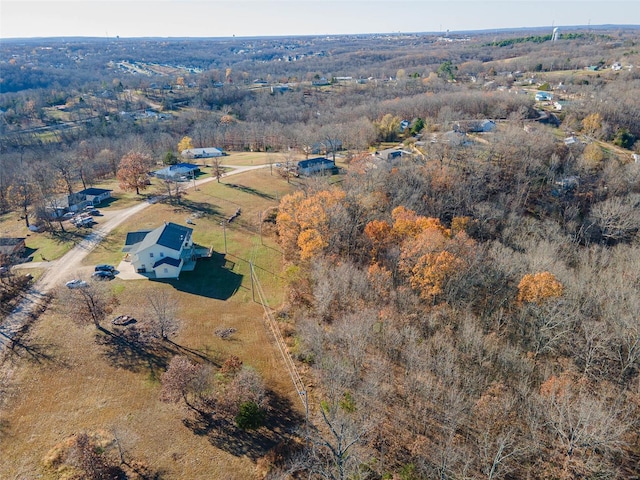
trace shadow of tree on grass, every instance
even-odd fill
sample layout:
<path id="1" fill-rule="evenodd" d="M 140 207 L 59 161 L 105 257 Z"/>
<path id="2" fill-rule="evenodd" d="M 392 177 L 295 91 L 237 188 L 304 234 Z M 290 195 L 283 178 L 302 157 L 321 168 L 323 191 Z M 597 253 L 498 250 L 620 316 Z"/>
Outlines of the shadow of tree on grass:
<path id="1" fill-rule="evenodd" d="M 40 365 L 54 365 L 58 367 L 67 368 L 69 367 L 68 363 L 63 360 L 61 360 L 56 351 L 57 349 L 55 345 L 46 343 L 35 343 L 28 340 L 20 339 L 21 340 L 13 339 L 10 348 L 11 352 L 19 357 L 31 362 Z"/>
<path id="2" fill-rule="evenodd" d="M 188 356 L 192 361 L 200 362 L 204 361 L 215 366 L 221 366 L 208 353 L 182 346 L 169 340 L 163 341 L 146 341 L 140 340 L 139 333 L 133 326 L 125 330 L 110 331 L 102 328 L 96 334 L 96 342 L 105 347 L 104 355 L 112 366 L 135 372 L 148 372 L 152 378 L 157 379 L 166 371 L 168 364 L 173 356 L 178 355 Z"/>
<path id="3" fill-rule="evenodd" d="M 182 197 L 179 204 L 174 202 L 174 210 L 181 211 L 187 214 L 198 214 L 204 216 L 212 217 L 221 215 L 221 212 L 216 207 L 216 206 L 210 203 L 193 201 L 187 198 Z M 169 198 L 163 199 L 163 203 L 169 203 Z"/>
<path id="4" fill-rule="evenodd" d="M 237 427 L 233 418 L 215 415 L 210 415 L 194 411 L 192 417 L 183 419 L 183 424 L 195 434 L 201 436 L 206 436 L 211 444 L 217 448 L 238 457 L 246 456 L 255 461 L 265 455 L 278 445 L 292 438 L 304 420 L 302 416 L 292 408 L 291 402 L 286 398 L 280 396 L 270 390 L 270 408 L 267 414 L 265 426 L 255 430 L 243 430 Z"/>
<path id="5" fill-rule="evenodd" d="M 243 185 L 231 183 L 225 183 L 224 185 L 241 191 L 245 193 L 255 195 L 265 199 L 271 200 L 275 200 L 275 197 L 272 195 L 261 191 L 254 188 Z"/>
<path id="6" fill-rule="evenodd" d="M 96 342 L 101 345 L 106 346 L 104 354 L 112 366 L 136 372 L 141 372 L 148 371 L 153 378 L 160 378 L 160 376 L 166 369 L 170 358 L 176 353 L 171 349 L 167 348 L 163 345 L 149 344 L 149 345 L 136 341 L 124 334 L 119 332 L 111 332 L 105 329 L 101 329 L 96 334 Z"/>

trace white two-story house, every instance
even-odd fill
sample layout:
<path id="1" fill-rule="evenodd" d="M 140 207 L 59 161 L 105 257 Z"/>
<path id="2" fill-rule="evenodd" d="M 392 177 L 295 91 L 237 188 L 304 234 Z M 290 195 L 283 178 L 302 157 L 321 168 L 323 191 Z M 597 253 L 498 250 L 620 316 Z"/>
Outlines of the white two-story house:
<path id="1" fill-rule="evenodd" d="M 188 266 L 192 267 L 195 263 L 195 254 L 191 228 L 166 221 L 163 225 L 153 230 L 148 230 L 128 232 L 123 250 L 134 267 L 136 272 L 146 274 L 155 274 L 155 278 L 178 278 L 181 271 Z"/>

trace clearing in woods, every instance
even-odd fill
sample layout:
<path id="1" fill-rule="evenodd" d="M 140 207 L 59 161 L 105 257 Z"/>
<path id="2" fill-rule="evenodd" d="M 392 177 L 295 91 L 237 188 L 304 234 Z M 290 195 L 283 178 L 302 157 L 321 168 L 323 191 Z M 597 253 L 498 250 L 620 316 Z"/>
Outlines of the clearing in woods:
<path id="1" fill-rule="evenodd" d="M 165 478 L 205 478 L 246 479 L 256 476 L 256 462 L 268 449 L 284 439 L 290 430 L 303 417 L 301 405 L 263 318 L 263 306 L 253 300 L 249 265 L 251 261 L 272 307 L 282 303 L 283 280 L 280 275 L 282 257 L 270 224 L 264 224 L 260 235 L 260 214 L 277 205 L 277 201 L 294 187 L 265 168 L 203 185 L 188 191 L 180 205 L 153 204 L 112 231 L 98 247 L 85 258 L 83 269 L 90 271 L 95 263 L 114 263 L 119 258 L 125 232 L 156 225 L 165 220 L 185 224 L 186 218 L 193 218 L 194 239 L 196 243 L 214 248 L 212 259 L 199 261 L 195 271 L 182 274 L 179 281 L 117 280 L 108 283 L 120 302 L 100 331 L 93 326 L 78 326 L 66 314 L 66 306 L 55 300 L 50 309 L 36 321 L 23 341 L 1 367 L 0 398 L 0 468 L 6 478 L 59 478 L 59 472 L 44 467 L 44 460 L 52 448 L 75 433 L 104 431 L 117 433 L 127 458 L 146 463 Z M 262 374 L 272 395 L 272 409 L 268 416 L 268 427 L 239 436 L 230 436 L 222 429 L 202 429 L 187 421 L 188 413 L 183 406 L 159 401 L 160 377 L 171 357 L 176 354 L 185 355 L 196 361 L 219 365 L 230 355 L 235 355 Z M 124 342 L 109 319 L 126 314 L 142 320 L 150 316 L 144 300 L 149 289 L 159 289 L 175 300 L 183 327 L 175 338 L 154 348 L 138 349 Z M 219 223 L 235 212 L 240 207 L 242 214 L 225 227 L 227 252 L 224 256 L 223 228 Z M 219 338 L 214 332 L 220 329 L 236 329 L 230 339 Z"/>

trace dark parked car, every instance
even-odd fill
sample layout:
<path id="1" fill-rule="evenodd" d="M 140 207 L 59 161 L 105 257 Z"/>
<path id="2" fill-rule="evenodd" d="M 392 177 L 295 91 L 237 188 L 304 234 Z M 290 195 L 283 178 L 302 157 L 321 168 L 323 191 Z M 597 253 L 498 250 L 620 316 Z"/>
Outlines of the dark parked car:
<path id="1" fill-rule="evenodd" d="M 106 271 L 97 271 L 92 274 L 92 278 L 95 280 L 111 280 L 115 278 L 115 276 L 112 272 Z"/>
<path id="2" fill-rule="evenodd" d="M 100 264 L 95 267 L 95 272 L 99 272 L 101 271 L 113 273 L 115 272 L 115 267 L 111 265 L 105 264 Z"/>

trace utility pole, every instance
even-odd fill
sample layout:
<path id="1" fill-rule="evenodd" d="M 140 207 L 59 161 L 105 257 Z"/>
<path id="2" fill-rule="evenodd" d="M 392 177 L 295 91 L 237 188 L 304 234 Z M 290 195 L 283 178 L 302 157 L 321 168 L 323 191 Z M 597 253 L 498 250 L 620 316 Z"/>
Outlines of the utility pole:
<path id="1" fill-rule="evenodd" d="M 227 249 L 226 230 L 226 222 L 224 219 L 221 223 L 221 224 L 223 227 L 224 248 L 224 252 L 226 256 L 227 253 Z"/>
<path id="2" fill-rule="evenodd" d="M 252 296 L 253 302 L 255 302 L 255 298 L 254 279 L 254 274 L 253 263 L 251 262 L 249 263 L 250 267 L 250 272 L 251 286 Z"/>

